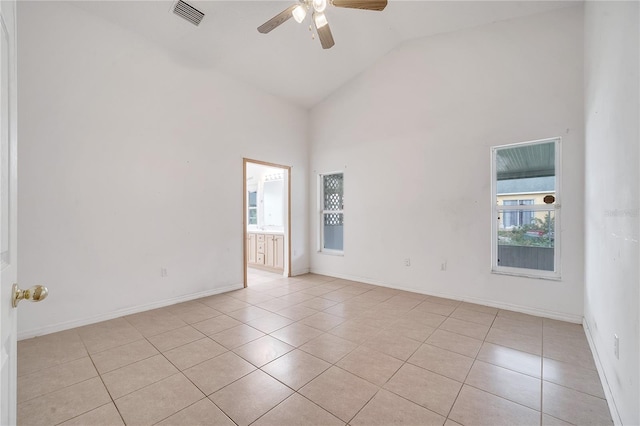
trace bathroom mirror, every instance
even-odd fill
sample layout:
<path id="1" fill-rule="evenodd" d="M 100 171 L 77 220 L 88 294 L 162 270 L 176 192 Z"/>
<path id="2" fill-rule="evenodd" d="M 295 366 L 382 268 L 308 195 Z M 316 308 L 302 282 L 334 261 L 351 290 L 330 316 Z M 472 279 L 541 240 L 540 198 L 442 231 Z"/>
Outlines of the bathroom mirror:
<path id="1" fill-rule="evenodd" d="M 284 191 L 284 180 L 275 180 L 271 181 L 264 182 L 263 192 L 264 226 L 281 227 L 284 225 L 284 201 L 283 197 Z"/>

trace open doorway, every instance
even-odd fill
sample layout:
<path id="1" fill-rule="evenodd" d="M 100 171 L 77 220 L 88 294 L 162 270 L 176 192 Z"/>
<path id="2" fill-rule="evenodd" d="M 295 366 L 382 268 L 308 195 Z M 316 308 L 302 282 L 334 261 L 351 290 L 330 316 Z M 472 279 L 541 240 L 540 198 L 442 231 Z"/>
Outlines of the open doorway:
<path id="1" fill-rule="evenodd" d="M 291 183 L 290 174 L 291 167 L 244 158 L 243 163 L 243 226 L 244 287 L 254 285 L 285 277 L 289 277 L 291 269 L 290 242 L 290 225 L 291 221 L 290 196 Z"/>

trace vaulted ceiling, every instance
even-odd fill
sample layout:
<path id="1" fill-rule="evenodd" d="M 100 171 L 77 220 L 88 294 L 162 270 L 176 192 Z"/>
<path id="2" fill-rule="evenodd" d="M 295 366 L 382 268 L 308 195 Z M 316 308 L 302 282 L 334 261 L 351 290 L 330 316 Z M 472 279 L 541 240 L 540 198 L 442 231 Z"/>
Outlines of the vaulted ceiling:
<path id="1" fill-rule="evenodd" d="M 195 26 L 170 12 L 175 1 L 71 1 L 73 5 L 139 34 L 155 42 L 194 67 L 216 69 L 263 90 L 306 108 L 313 106 L 399 45 L 409 40 L 548 11 L 572 5 L 575 1 L 411 1 L 391 0 L 383 12 L 329 7 L 326 12 L 336 44 L 332 49 L 323 50 L 316 36 L 313 40 L 309 18 L 300 25 L 292 18 L 268 34 L 258 34 L 257 27 L 297 1 L 219 1 L 187 0 L 188 3 L 205 13 L 202 24 Z"/>

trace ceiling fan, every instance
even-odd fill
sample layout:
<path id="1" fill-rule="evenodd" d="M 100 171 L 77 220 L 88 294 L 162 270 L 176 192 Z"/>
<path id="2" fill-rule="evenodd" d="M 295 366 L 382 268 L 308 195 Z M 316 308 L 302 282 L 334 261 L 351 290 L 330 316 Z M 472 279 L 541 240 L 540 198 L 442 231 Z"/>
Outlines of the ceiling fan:
<path id="1" fill-rule="evenodd" d="M 299 23 L 303 22 L 309 11 L 312 15 L 312 25 L 315 27 L 323 49 L 330 49 L 335 43 L 328 22 L 324 13 L 328 5 L 339 7 L 381 11 L 387 6 L 387 0 L 299 0 L 299 2 L 292 5 L 277 15 L 258 27 L 258 31 L 264 34 L 268 33 L 292 17 Z"/>

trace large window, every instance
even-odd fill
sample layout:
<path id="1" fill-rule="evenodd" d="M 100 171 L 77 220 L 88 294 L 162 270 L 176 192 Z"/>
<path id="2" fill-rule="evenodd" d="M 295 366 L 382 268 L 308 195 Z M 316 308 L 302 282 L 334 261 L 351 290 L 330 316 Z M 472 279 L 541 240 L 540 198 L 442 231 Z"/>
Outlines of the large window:
<path id="1" fill-rule="evenodd" d="M 544 140 L 496 147 L 492 148 L 492 202 L 493 206 L 492 223 L 492 271 L 500 273 L 505 273 L 545 278 L 560 278 L 559 233 L 555 232 L 560 220 L 559 187 L 560 139 Z"/>
<path id="2" fill-rule="evenodd" d="M 344 215 L 343 211 L 344 203 L 344 178 L 343 173 L 332 173 L 319 175 L 320 197 L 320 228 L 319 237 L 320 245 L 319 249 L 323 252 L 338 254 L 342 253 L 344 249 Z"/>

